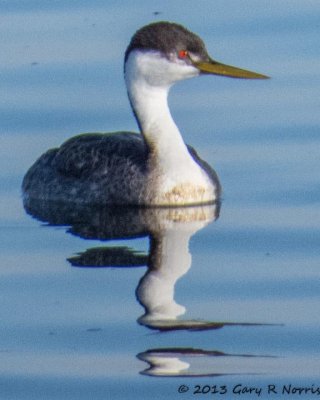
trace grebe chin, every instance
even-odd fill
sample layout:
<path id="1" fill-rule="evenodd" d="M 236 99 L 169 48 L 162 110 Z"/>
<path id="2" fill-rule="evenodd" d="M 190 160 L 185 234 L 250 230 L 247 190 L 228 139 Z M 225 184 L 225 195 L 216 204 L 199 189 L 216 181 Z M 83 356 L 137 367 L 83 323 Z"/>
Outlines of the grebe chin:
<path id="1" fill-rule="evenodd" d="M 210 58 L 203 42 L 199 37 L 182 26 L 175 23 L 163 22 L 156 22 L 141 28 L 135 33 L 125 53 L 124 71 L 129 100 L 142 135 L 130 132 L 119 132 L 104 134 L 84 134 L 71 138 L 58 148 L 49 150 L 38 159 L 25 175 L 22 186 L 25 199 L 32 200 L 55 201 L 112 205 L 181 206 L 209 203 L 219 200 L 220 184 L 215 171 L 204 161 L 200 159 L 195 150 L 185 144 L 179 131 L 171 116 L 167 101 L 169 89 L 177 81 L 205 74 L 221 75 L 236 78 L 263 79 L 268 77 L 263 75 L 219 63 Z"/>

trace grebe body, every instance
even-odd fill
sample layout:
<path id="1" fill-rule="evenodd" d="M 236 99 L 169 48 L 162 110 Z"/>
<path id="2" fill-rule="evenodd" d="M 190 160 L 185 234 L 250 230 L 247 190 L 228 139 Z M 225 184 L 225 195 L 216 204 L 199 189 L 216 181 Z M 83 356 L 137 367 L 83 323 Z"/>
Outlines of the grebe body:
<path id="1" fill-rule="evenodd" d="M 146 26 L 137 31 L 131 40 L 125 54 L 124 71 L 129 100 L 140 129 L 140 134 L 128 132 L 119 132 L 104 134 L 85 134 L 74 137 L 65 142 L 60 148 L 52 149 L 43 154 L 28 171 L 23 180 L 23 195 L 29 199 L 83 203 L 119 205 L 167 206 L 180 206 L 210 203 L 219 199 L 221 188 L 217 174 L 207 163 L 200 158 L 192 147 L 186 145 L 171 115 L 167 101 L 169 90 L 175 82 L 205 74 L 213 74 L 239 78 L 262 79 L 266 76 L 216 62 L 210 58 L 203 42 L 199 37 L 178 24 L 166 22 L 158 22 Z"/>

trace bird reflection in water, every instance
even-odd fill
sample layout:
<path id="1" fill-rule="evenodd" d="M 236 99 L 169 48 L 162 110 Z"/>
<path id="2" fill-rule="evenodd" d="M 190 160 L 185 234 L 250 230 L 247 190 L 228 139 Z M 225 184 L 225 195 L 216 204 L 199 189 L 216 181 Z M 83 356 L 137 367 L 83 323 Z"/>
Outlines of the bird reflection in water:
<path id="1" fill-rule="evenodd" d="M 151 329 L 166 330 L 189 329 L 213 329 L 221 327 L 220 323 L 195 320 L 178 320 L 177 318 L 186 312 L 185 307 L 176 303 L 174 296 L 174 288 L 177 280 L 187 273 L 191 266 L 192 259 L 189 249 L 190 238 L 198 231 L 218 217 L 220 204 L 193 207 L 173 208 L 105 207 L 96 207 L 66 203 L 61 203 L 29 200 L 24 203 L 26 211 L 33 216 L 52 225 L 68 225 L 68 232 L 86 239 L 112 240 L 119 239 L 132 239 L 140 237 L 150 237 L 149 254 L 142 254 L 127 247 L 103 247 L 91 248 L 67 259 L 74 267 L 132 267 L 147 266 L 147 271 L 141 279 L 136 290 L 137 299 L 146 311 L 137 321 L 141 324 Z"/>
<path id="2" fill-rule="evenodd" d="M 96 267 L 138 267 L 147 266 L 147 271 L 141 279 L 136 290 L 137 299 L 144 308 L 144 314 L 138 318 L 138 323 L 150 329 L 161 331 L 173 331 L 184 330 L 195 331 L 219 329 L 227 325 L 260 325 L 247 323 L 205 321 L 200 319 L 177 319 L 185 313 L 186 308 L 175 301 L 174 296 L 175 283 L 191 268 L 192 258 L 189 249 L 189 242 L 192 236 L 219 216 L 220 204 L 178 208 L 105 207 L 40 201 L 36 200 L 25 200 L 24 205 L 26 212 L 36 218 L 53 226 L 61 225 L 66 226 L 69 233 L 85 239 L 112 240 L 125 240 L 146 237 L 150 239 L 149 254 L 143 254 L 124 246 L 91 248 L 68 259 L 72 266 L 89 268 Z M 149 367 L 143 373 L 150 375 L 169 376 L 191 376 L 216 375 L 221 373 L 209 371 L 204 362 L 198 373 L 186 372 L 191 366 L 187 359 L 191 357 L 194 362 L 195 358 L 217 360 L 227 360 L 230 368 L 223 373 L 234 373 L 229 357 L 239 359 L 262 358 L 248 355 L 232 355 L 210 350 L 178 348 L 165 348 L 163 349 L 150 349 L 138 354 L 138 358 L 148 363 Z"/>

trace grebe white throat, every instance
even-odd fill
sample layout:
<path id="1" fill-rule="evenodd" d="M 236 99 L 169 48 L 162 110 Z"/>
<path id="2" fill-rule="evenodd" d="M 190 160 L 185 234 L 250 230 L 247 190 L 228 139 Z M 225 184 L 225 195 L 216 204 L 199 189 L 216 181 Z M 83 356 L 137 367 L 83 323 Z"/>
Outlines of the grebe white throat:
<path id="1" fill-rule="evenodd" d="M 133 50 L 131 51 L 125 64 L 125 79 L 129 98 L 140 126 L 141 132 L 153 154 L 152 161 L 153 167 L 162 178 L 158 183 L 159 202 L 166 201 L 161 199 L 164 194 L 167 199 L 171 189 L 177 195 L 179 191 L 184 190 L 190 191 L 190 185 L 195 186 L 201 198 L 195 199 L 195 202 L 208 202 L 216 200 L 215 190 L 208 176 L 192 157 L 171 115 L 168 105 L 168 94 L 171 87 L 177 81 L 198 76 L 200 71 L 192 65 L 188 65 L 177 58 L 169 60 L 158 52 Z"/>

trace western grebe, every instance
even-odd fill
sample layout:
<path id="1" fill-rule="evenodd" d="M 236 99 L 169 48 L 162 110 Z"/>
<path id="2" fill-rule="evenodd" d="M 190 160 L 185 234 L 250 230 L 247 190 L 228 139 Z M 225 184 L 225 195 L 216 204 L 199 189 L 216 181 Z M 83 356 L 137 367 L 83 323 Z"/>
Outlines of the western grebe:
<path id="1" fill-rule="evenodd" d="M 167 101 L 169 89 L 175 82 L 203 74 L 211 74 L 237 78 L 263 79 L 267 76 L 219 63 L 210 58 L 203 42 L 199 37 L 182 26 L 175 23 L 163 22 L 156 22 L 141 28 L 135 33 L 125 53 L 124 70 L 125 79 L 129 100 L 140 129 L 141 134 L 129 132 L 119 132 L 104 134 L 84 134 L 71 138 L 58 148 L 49 150 L 38 159 L 25 175 L 22 186 L 25 198 L 41 200 L 99 204 L 124 205 L 176 206 L 209 203 L 218 200 L 220 192 L 220 184 L 216 173 L 205 161 L 201 160 L 193 148 L 185 144 L 179 131 L 171 116 Z"/>

